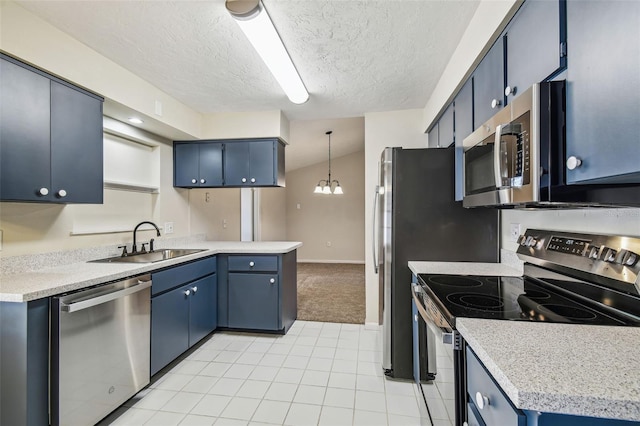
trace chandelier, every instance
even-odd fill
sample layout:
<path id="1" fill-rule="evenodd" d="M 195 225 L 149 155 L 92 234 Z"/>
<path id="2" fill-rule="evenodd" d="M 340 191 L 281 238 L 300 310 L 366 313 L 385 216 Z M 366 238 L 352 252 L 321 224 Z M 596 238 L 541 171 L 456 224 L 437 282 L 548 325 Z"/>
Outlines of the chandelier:
<path id="1" fill-rule="evenodd" d="M 338 195 L 343 194 L 343 191 L 338 180 L 331 180 L 331 137 L 332 131 L 327 131 L 325 135 L 328 135 L 329 145 L 328 153 L 329 158 L 328 173 L 328 178 L 320 180 L 315 188 L 314 193 L 330 194 L 334 194 Z M 336 187 L 332 189 L 334 182 Z"/>

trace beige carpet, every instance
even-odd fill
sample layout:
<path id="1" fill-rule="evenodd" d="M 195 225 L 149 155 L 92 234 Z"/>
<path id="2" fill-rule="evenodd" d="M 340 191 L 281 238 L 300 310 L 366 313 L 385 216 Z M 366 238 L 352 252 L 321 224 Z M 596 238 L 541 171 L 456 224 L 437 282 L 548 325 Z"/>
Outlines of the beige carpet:
<path id="1" fill-rule="evenodd" d="M 342 264 L 332 264 L 298 263 L 297 268 L 298 279 L 297 284 L 298 320 L 345 323 L 364 324 L 365 316 L 365 290 L 364 265 Z"/>

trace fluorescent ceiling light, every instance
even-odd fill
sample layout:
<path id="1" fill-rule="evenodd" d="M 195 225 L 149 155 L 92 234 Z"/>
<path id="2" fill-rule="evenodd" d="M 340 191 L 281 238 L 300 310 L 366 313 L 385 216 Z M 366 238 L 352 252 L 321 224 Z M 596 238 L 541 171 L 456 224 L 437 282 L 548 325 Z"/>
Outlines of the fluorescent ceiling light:
<path id="1" fill-rule="evenodd" d="M 226 8 L 235 19 L 239 26 L 271 72 L 292 103 L 301 104 L 308 100 L 309 95 L 286 50 L 261 1 L 257 0 L 226 0 Z"/>
<path id="2" fill-rule="evenodd" d="M 139 118 L 135 117 L 132 117 L 128 118 L 128 121 L 135 124 L 142 124 L 143 122 L 144 121 Z"/>

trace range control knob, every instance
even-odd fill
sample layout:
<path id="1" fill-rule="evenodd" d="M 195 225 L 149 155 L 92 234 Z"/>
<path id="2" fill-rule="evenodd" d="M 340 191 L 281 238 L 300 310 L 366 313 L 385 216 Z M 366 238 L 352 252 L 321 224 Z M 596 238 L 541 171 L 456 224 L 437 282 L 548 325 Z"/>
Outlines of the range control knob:
<path id="1" fill-rule="evenodd" d="M 526 241 L 527 237 L 523 234 L 518 237 L 517 242 L 519 245 L 524 246 L 526 245 Z"/>
<path id="2" fill-rule="evenodd" d="M 536 245 L 538 241 L 537 240 L 536 238 L 530 236 L 526 238 L 525 245 L 529 247 L 532 247 Z"/>
<path id="3" fill-rule="evenodd" d="M 607 247 L 603 247 L 602 251 L 601 252 L 601 258 L 603 261 L 610 262 L 614 262 L 616 257 L 617 251 L 611 248 Z"/>
<path id="4" fill-rule="evenodd" d="M 585 252 L 585 256 L 586 256 L 591 259 L 597 259 L 598 257 L 599 251 L 599 247 L 595 246 L 589 246 Z"/>
<path id="5" fill-rule="evenodd" d="M 638 261 L 639 257 L 639 255 L 633 252 L 627 250 L 623 250 L 621 254 L 622 256 L 619 258 L 621 259 L 620 263 L 626 266 L 630 266 L 631 267 L 635 265 Z"/>

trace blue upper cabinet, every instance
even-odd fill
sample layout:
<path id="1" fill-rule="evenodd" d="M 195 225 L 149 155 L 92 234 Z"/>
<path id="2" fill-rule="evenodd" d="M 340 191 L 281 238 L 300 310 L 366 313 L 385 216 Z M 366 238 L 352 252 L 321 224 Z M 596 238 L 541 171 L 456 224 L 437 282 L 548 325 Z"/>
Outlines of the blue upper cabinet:
<path id="1" fill-rule="evenodd" d="M 503 38 L 499 37 L 473 73 L 473 93 L 474 129 L 478 128 L 499 111 L 504 105 L 504 49 Z"/>
<path id="2" fill-rule="evenodd" d="M 524 2 L 517 14 L 508 25 L 504 41 L 506 45 L 506 80 L 504 90 L 507 103 L 514 97 L 527 89 L 535 83 L 543 81 L 562 67 L 561 60 L 565 57 L 560 44 L 566 41 L 561 38 L 560 9 L 565 7 L 565 2 L 541 0 L 529 0 Z"/>
<path id="3" fill-rule="evenodd" d="M 74 203 L 103 203 L 103 173 L 102 98 L 8 56 L 0 55 L 0 179 L 0 201 L 20 201 Z"/>
<path id="4" fill-rule="evenodd" d="M 224 159 L 225 175 L 225 186 L 247 187 L 256 186 L 284 186 L 284 144 L 276 138 L 260 140 L 238 140 L 225 143 Z"/>
<path id="5" fill-rule="evenodd" d="M 567 117 L 566 130 L 567 140 L 566 151 L 567 159 L 574 157 L 581 162 L 574 161 L 573 169 L 567 168 L 566 175 L 568 183 L 640 183 L 640 1 L 568 1 L 567 6 Z"/>
<path id="6" fill-rule="evenodd" d="M 174 186 L 190 188 L 193 187 L 215 187 L 222 186 L 223 182 L 223 163 L 222 156 L 223 144 L 218 142 L 176 142 L 174 145 Z"/>
<path id="7" fill-rule="evenodd" d="M 471 77 L 463 86 L 458 93 L 454 101 L 455 109 L 455 201 L 462 201 L 464 193 L 464 178 L 463 155 L 463 140 L 473 132 L 473 89 Z"/>
<path id="8" fill-rule="evenodd" d="M 428 132 L 428 147 L 431 148 L 437 148 L 439 145 L 439 124 L 437 121 L 431 128 Z"/>
<path id="9" fill-rule="evenodd" d="M 454 106 L 452 102 L 446 109 L 441 117 L 439 121 L 439 130 L 438 147 L 445 148 L 451 146 L 454 142 Z"/>

